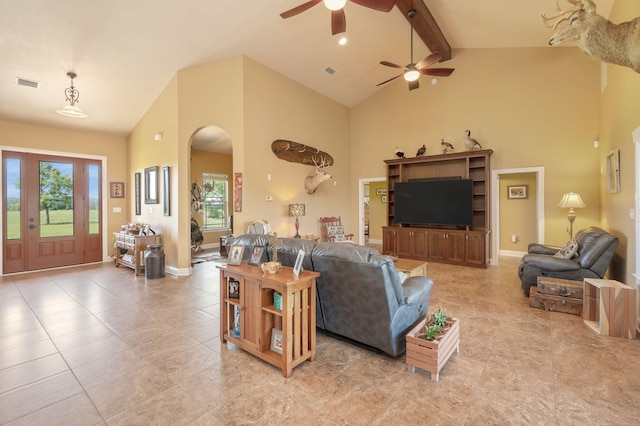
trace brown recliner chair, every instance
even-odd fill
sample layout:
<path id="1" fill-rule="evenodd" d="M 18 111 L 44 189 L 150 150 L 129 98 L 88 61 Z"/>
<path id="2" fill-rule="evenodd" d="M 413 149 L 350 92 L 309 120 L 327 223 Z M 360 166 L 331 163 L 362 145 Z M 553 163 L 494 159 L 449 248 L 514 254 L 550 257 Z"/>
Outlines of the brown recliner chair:
<path id="1" fill-rule="evenodd" d="M 518 272 L 525 295 L 529 296 L 530 286 L 537 286 L 537 277 L 540 276 L 580 281 L 586 278 L 603 278 L 618 245 L 619 241 L 617 237 L 597 227 L 590 227 L 576 233 L 575 238 L 578 244 L 578 251 L 576 256 L 568 259 L 553 256 L 562 248 L 537 244 L 529 244 L 527 253 L 522 259 Z"/>

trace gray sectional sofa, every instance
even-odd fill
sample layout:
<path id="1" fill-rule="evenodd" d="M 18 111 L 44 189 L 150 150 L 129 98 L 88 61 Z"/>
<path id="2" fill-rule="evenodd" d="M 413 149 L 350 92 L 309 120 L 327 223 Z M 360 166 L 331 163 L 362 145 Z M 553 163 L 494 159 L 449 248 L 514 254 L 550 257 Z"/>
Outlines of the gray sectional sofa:
<path id="1" fill-rule="evenodd" d="M 409 277 L 403 282 L 390 257 L 381 255 L 376 249 L 349 243 L 317 243 L 310 240 L 290 238 L 281 238 L 283 244 L 278 247 L 277 260 L 286 266 L 293 266 L 300 248 L 306 253 L 302 265 L 305 270 L 313 270 L 321 274 L 317 280 L 316 325 L 320 332 L 328 332 L 379 350 L 395 357 L 405 353 L 405 337 L 407 332 L 428 313 L 430 293 L 433 283 L 428 277 Z M 248 258 L 254 246 L 267 246 L 262 261 L 273 260 L 273 247 L 268 244 L 269 235 L 253 234 L 243 234 L 227 241 L 228 248 L 233 244 L 245 245 L 244 258 Z"/>

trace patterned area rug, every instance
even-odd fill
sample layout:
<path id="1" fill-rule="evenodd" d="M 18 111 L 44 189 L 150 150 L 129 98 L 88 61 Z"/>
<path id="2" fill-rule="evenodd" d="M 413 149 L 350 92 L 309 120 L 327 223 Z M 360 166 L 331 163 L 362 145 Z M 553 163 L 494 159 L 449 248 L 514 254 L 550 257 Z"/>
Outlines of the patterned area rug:
<path id="1" fill-rule="evenodd" d="M 192 254 L 192 258 L 191 262 L 192 264 L 205 262 L 209 261 L 221 263 L 226 263 L 227 259 L 226 257 L 222 257 L 218 251 L 210 251 L 205 250 Z"/>

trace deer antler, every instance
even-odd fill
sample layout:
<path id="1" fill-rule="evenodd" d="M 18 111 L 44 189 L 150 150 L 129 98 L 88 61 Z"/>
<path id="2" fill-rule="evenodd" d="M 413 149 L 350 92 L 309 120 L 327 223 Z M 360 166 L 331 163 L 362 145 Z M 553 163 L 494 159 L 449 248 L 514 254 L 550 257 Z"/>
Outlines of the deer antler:
<path id="1" fill-rule="evenodd" d="M 318 164 L 318 157 L 315 155 L 311 157 L 314 164 L 317 169 L 322 170 L 327 167 L 329 166 L 328 162 L 324 157 L 323 155 L 320 155 L 320 164 Z"/>

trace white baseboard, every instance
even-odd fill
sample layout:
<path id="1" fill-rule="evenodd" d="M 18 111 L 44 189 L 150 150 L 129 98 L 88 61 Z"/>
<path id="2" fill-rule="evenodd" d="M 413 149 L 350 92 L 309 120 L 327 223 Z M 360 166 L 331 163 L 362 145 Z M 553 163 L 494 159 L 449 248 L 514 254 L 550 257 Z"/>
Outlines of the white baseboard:
<path id="1" fill-rule="evenodd" d="M 515 257 L 521 257 L 527 254 L 527 252 L 514 251 L 506 250 L 500 250 L 500 256 Z"/>
<path id="2" fill-rule="evenodd" d="M 165 273 L 170 274 L 176 276 L 190 276 L 192 272 L 192 268 L 178 268 L 171 266 L 166 265 L 165 268 Z"/>

